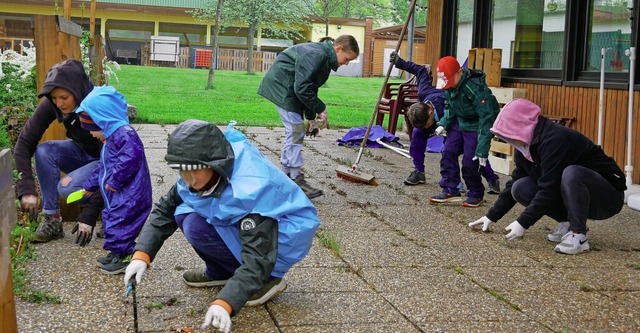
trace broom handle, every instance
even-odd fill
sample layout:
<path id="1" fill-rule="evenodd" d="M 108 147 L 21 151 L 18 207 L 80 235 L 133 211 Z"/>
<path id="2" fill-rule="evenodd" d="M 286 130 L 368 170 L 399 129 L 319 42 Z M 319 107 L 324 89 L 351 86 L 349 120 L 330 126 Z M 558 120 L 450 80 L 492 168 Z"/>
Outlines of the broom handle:
<path id="1" fill-rule="evenodd" d="M 366 145 L 373 124 L 377 114 L 380 101 L 384 94 L 385 89 L 394 66 L 394 64 L 390 64 L 387 70 L 384 81 L 371 117 L 366 130 L 358 153 L 355 161 L 352 167 L 353 170 L 356 170 L 361 158 L 363 150 Z M 406 33 L 407 28 L 411 18 L 414 12 L 415 6 L 417 0 L 412 0 L 409 9 L 408 14 L 403 27 L 400 34 L 398 42 L 395 49 L 395 52 L 398 53 L 400 47 L 404 37 Z"/>

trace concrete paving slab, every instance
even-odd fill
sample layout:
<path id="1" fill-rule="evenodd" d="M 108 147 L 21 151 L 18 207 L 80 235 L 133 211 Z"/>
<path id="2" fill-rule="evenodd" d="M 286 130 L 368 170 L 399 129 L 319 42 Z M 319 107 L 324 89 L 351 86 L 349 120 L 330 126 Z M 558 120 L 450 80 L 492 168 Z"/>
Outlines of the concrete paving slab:
<path id="1" fill-rule="evenodd" d="M 640 331 L 637 309 L 640 305 L 640 236 L 640 212 L 624 207 L 621 213 L 605 221 L 589 221 L 591 252 L 574 256 L 556 254 L 545 235 L 555 230 L 556 222 L 546 217 L 528 230 L 524 238 L 513 242 L 504 239 L 504 228 L 518 217 L 523 208 L 518 205 L 486 233 L 470 229 L 467 224 L 484 215 L 496 197 L 486 196 L 486 203 L 475 210 L 456 205 L 432 205 L 427 198 L 439 192 L 439 154 L 428 154 L 425 159 L 427 183 L 419 186 L 405 186 L 402 182 L 413 168 L 411 161 L 387 149 L 365 149 L 358 168 L 375 175 L 379 186 L 348 182 L 336 176 L 335 166 L 353 164 L 359 149 L 339 146 L 334 142 L 348 130 L 322 130 L 318 137 L 305 140 L 304 155 L 306 162 L 303 170 L 310 183 L 321 188 L 326 195 L 314 200 L 322 223 L 308 255 L 287 274 L 288 289 L 265 306 L 243 309 L 233 320 L 233 332 L 547 332 L 627 332 Z M 74 223 L 64 222 L 65 238 L 36 246 L 38 258 L 27 264 L 32 287 L 60 297 L 61 304 L 16 302 L 20 332 L 132 332 L 132 304 L 125 302 L 122 275 L 110 276 L 100 274 L 94 258 L 104 253 L 101 239 L 95 239 L 86 248 L 78 248 L 69 232 Z M 138 288 L 140 307 L 157 303 L 163 306 L 143 308 L 141 318 L 143 332 L 171 332 L 188 326 L 198 333 L 207 307 L 219 288 L 189 288 L 180 279 L 184 270 L 204 266 L 179 230 L 166 241 Z M 152 179 L 154 202 L 166 193 L 175 182 L 178 173 L 165 166 L 166 140 L 176 125 L 135 124 L 144 143 Z M 283 128 L 239 127 L 274 164 L 278 166 L 283 134 Z M 334 236 L 340 246 L 337 252 L 319 238 Z M 397 132 L 404 143 L 407 135 Z M 502 185 L 509 178 L 501 174 Z"/>

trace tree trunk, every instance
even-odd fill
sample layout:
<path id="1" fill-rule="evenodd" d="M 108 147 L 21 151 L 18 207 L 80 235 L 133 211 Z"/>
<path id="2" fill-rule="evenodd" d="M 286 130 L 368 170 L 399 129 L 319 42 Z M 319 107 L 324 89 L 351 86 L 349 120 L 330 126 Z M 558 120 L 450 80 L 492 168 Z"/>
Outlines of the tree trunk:
<path id="1" fill-rule="evenodd" d="M 254 74 L 253 64 L 254 46 L 254 39 L 255 33 L 257 29 L 257 23 L 251 23 L 249 24 L 248 29 L 248 36 L 247 42 L 248 46 L 247 73 L 249 74 Z"/>
<path id="2" fill-rule="evenodd" d="M 224 0 L 218 0 L 217 8 L 216 13 L 216 17 L 214 30 L 214 34 L 212 38 L 212 50 L 210 60 L 210 66 L 209 70 L 208 81 L 206 89 L 213 89 L 214 73 L 215 64 L 217 45 L 217 38 L 219 34 L 220 28 L 221 14 L 223 7 Z"/>

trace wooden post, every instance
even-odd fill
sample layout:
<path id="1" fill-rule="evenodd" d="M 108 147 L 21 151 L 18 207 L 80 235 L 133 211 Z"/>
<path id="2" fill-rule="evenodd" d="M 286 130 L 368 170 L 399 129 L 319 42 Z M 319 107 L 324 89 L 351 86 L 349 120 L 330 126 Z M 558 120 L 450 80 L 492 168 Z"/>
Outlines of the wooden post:
<path id="1" fill-rule="evenodd" d="M 92 39 L 95 34 L 95 25 L 96 5 L 96 0 L 91 0 L 90 11 L 90 36 L 92 36 Z"/>
<path id="2" fill-rule="evenodd" d="M 41 92 L 48 69 L 57 63 L 70 58 L 77 59 L 81 59 L 80 42 L 80 36 L 69 34 L 63 31 L 58 22 L 62 22 L 66 19 L 60 17 L 45 15 L 36 15 L 34 21 L 34 32 L 36 51 L 36 65 L 37 71 L 36 75 L 37 91 Z M 52 140 L 62 140 L 66 138 L 66 131 L 63 125 L 54 120 L 43 136 L 41 142 Z M 79 212 L 79 205 L 67 205 L 64 200 L 60 200 L 62 218 L 68 218 L 75 219 Z M 68 27 L 70 21 L 65 23 Z"/>
<path id="3" fill-rule="evenodd" d="M 2 318 L 2 332 L 11 333 L 18 332 L 17 327 L 16 315 L 12 281 L 9 237 L 12 230 L 17 221 L 15 201 L 15 193 L 13 188 L 12 165 L 12 157 L 9 149 L 5 149 L 0 152 L 0 254 L 0 313 L 0 318 Z"/>

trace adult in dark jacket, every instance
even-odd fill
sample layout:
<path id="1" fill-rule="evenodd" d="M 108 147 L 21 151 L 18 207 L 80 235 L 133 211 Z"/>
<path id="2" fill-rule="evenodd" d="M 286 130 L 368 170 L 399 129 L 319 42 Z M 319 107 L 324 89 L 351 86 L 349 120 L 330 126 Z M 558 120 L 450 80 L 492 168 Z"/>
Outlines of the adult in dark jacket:
<path id="1" fill-rule="evenodd" d="M 556 252 L 568 254 L 577 254 L 590 249 L 587 239 L 587 219 L 607 219 L 621 211 L 624 201 L 625 175 L 613 159 L 605 154 L 603 150 L 584 135 L 572 129 L 556 124 L 540 115 L 540 107 L 525 99 L 515 99 L 504 106 L 491 129 L 496 136 L 514 146 L 515 150 L 515 168 L 510 179 L 496 201 L 487 214 L 475 222 L 471 222 L 469 226 L 482 225 L 482 229 L 486 232 L 490 223 L 498 221 L 518 202 L 527 207 L 517 219 L 506 228 L 509 232 L 505 237 L 511 240 L 522 237 L 525 231 L 545 215 L 559 221 L 569 221 L 560 223 L 555 233 L 548 235 L 548 240 L 561 243 L 554 248 Z"/>
<path id="2" fill-rule="evenodd" d="M 38 197 L 30 159 L 35 156 L 35 167 L 42 197 L 42 209 L 44 216 L 36 231 L 35 242 L 46 242 L 64 236 L 60 212 L 59 197 L 66 198 L 71 192 L 82 189 L 82 185 L 97 165 L 102 143 L 81 127 L 74 110 L 93 88 L 93 84 L 85 73 L 82 63 L 73 59 L 69 59 L 52 66 L 49 70 L 39 97 L 43 97 L 36 109 L 23 128 L 14 147 L 16 169 L 20 175 L 17 185 L 17 194 L 23 210 L 28 212 L 31 219 L 35 220 L 38 212 Z M 94 226 L 104 204 L 100 193 L 96 193 L 82 200 L 83 208 L 76 221 Z M 65 127 L 67 140 L 50 140 L 39 144 L 46 130 L 56 120 Z M 67 175 L 60 179 L 61 170 Z"/>
<path id="3" fill-rule="evenodd" d="M 281 157 L 281 169 L 300 186 L 309 198 L 313 198 L 323 195 L 322 191 L 311 186 L 305 181 L 301 169 L 303 165 L 302 149 L 305 132 L 315 136 L 319 129 L 325 127 L 327 123 L 327 115 L 326 106 L 318 96 L 318 90 L 328 79 L 331 71 L 337 70 L 339 66 L 346 65 L 359 56 L 359 48 L 356 39 L 349 35 L 341 35 L 335 39 L 328 37 L 324 37 L 317 43 L 303 43 L 292 46 L 280 53 L 273 64 L 265 75 L 258 90 L 259 94 L 275 104 L 284 126 L 285 136 Z M 305 131 L 304 118 L 308 121 L 309 129 Z"/>
<path id="4" fill-rule="evenodd" d="M 206 265 L 206 269 L 192 269 L 183 274 L 184 283 L 193 287 L 224 286 L 207 309 L 203 326 L 213 325 L 224 332 L 230 332 L 231 317 L 237 314 L 243 306 L 255 306 L 263 304 L 284 291 L 287 285 L 282 276 L 295 264 L 307 255 L 319 222 L 316 210 L 303 191 L 264 156 L 245 136 L 230 125 L 224 133 L 211 123 L 197 120 L 188 120 L 178 125 L 169 138 L 166 159 L 170 167 L 180 170 L 178 182 L 157 203 L 139 236 L 131 262 L 125 272 L 125 285 L 135 275 L 138 283 L 166 239 L 179 228 Z"/>

